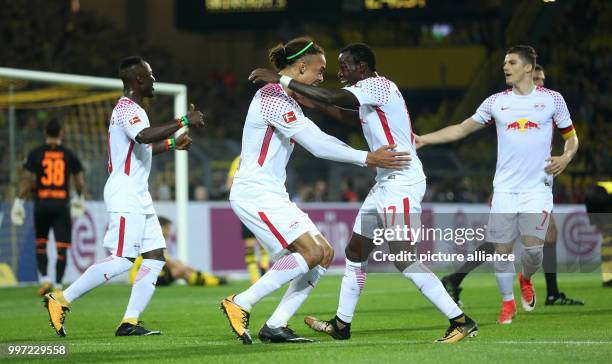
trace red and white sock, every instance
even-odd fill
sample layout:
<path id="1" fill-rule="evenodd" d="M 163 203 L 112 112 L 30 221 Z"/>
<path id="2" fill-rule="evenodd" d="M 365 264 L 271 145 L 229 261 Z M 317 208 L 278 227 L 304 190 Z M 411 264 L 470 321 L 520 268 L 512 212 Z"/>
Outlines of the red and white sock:
<path id="1" fill-rule="evenodd" d="M 112 255 L 91 266 L 74 282 L 62 293 L 67 302 L 70 303 L 83 295 L 92 289 L 106 282 L 116 276 L 127 271 L 132 267 L 133 263 L 126 258 Z"/>
<path id="2" fill-rule="evenodd" d="M 405 269 L 403 273 L 405 277 L 413 281 L 413 282 L 425 297 L 427 297 L 447 318 L 452 319 L 464 314 L 462 311 L 457 305 L 450 296 L 437 276 L 423 264 L 419 262 L 415 262 Z"/>
<path id="3" fill-rule="evenodd" d="M 345 258 L 345 272 L 342 280 L 338 307 L 336 316 L 346 323 L 351 323 L 359 298 L 364 286 L 366 278 L 366 274 L 367 262 L 353 262 Z"/>
<path id="4" fill-rule="evenodd" d="M 123 320 L 134 319 L 138 319 L 139 315 L 143 312 L 150 300 L 156 288 L 156 282 L 159 275 L 165 264 L 165 261 L 149 259 L 143 259 L 142 263 L 138 271 L 134 281 L 130 298 Z"/>
<path id="5" fill-rule="evenodd" d="M 268 327 L 273 328 L 283 327 L 287 325 L 288 321 L 295 313 L 303 303 L 317 283 L 321 277 L 327 270 L 321 266 L 317 266 L 306 273 L 292 280 L 286 292 L 277 308 L 267 322 Z"/>
<path id="6" fill-rule="evenodd" d="M 309 271 L 308 265 L 300 253 L 292 253 L 280 259 L 255 283 L 247 290 L 235 296 L 234 301 L 239 306 L 248 311 L 262 298 L 270 294 L 278 289 L 283 285 L 296 277 Z"/>

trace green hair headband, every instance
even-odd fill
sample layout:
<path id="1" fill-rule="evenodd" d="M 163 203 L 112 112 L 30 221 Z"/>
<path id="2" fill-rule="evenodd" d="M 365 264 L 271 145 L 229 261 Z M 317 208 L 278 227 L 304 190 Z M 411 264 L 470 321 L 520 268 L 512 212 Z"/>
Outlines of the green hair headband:
<path id="1" fill-rule="evenodd" d="M 313 45 L 313 42 L 311 41 L 302 49 L 296 53 L 290 56 L 286 57 L 286 60 L 290 60 L 297 57 L 301 55 Z"/>

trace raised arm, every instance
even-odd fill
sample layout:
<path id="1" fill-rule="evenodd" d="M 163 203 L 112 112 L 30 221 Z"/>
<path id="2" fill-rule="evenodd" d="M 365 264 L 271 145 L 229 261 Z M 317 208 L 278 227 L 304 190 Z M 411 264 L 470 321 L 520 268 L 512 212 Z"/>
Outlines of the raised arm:
<path id="1" fill-rule="evenodd" d="M 280 83 L 284 86 L 292 90 L 302 94 L 312 99 L 326 104 L 347 107 L 356 107 L 360 106 L 358 99 L 349 91 L 341 89 L 327 89 L 302 83 L 292 79 L 287 76 L 281 76 L 272 70 L 259 68 L 253 71 L 249 77 L 249 80 L 253 82 Z"/>
<path id="2" fill-rule="evenodd" d="M 461 123 L 449 126 L 434 132 L 419 136 L 416 136 L 416 143 L 417 149 L 427 145 L 450 143 L 464 138 L 468 135 L 485 127 L 485 124 L 479 123 L 470 117 Z"/>
<path id="3" fill-rule="evenodd" d="M 195 106 L 191 103 L 187 115 L 162 125 L 148 127 L 140 131 L 135 137 L 135 141 L 142 144 L 148 144 L 160 142 L 163 142 L 175 133 L 176 131 L 185 126 L 199 128 L 204 126 L 203 115 L 199 110 L 195 110 Z"/>
<path id="4" fill-rule="evenodd" d="M 358 125 L 357 123 L 360 121 L 359 116 L 359 111 L 354 109 L 348 109 L 322 103 L 311 99 L 299 93 L 295 93 L 294 98 L 304 107 L 310 108 L 316 110 L 333 118 L 342 122 L 346 123 L 350 125 Z"/>
<path id="5" fill-rule="evenodd" d="M 192 142 L 192 140 L 187 133 L 184 133 L 175 138 L 171 137 L 161 141 L 152 143 L 152 152 L 154 156 L 161 153 L 170 151 L 175 150 L 188 150 Z"/>
<path id="6" fill-rule="evenodd" d="M 323 132 L 313 124 L 313 126 L 304 128 L 293 136 L 296 141 L 316 157 L 335 161 L 339 162 L 350 163 L 362 166 L 371 166 L 392 169 L 402 169 L 406 167 L 411 159 L 408 152 L 395 152 L 391 151 L 396 145 L 384 146 L 373 152 L 360 151 L 352 148 L 334 137 Z"/>

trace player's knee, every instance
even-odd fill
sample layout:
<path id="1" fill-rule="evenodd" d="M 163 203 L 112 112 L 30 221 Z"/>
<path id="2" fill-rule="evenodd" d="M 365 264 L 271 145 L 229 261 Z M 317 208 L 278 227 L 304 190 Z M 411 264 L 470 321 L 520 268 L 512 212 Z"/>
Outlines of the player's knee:
<path id="1" fill-rule="evenodd" d="M 334 258 L 334 251 L 332 247 L 328 244 L 324 244 L 326 245 L 323 245 L 323 257 L 321 262 L 320 265 L 325 268 L 328 268 L 331 264 Z"/>
<path id="2" fill-rule="evenodd" d="M 309 267 L 311 269 L 320 264 L 323 259 L 324 255 L 323 247 L 317 244 L 313 244 L 301 252 L 302 255 Z"/>
<path id="3" fill-rule="evenodd" d="M 511 254 L 513 251 L 513 244 L 509 243 L 511 244 L 496 244 L 495 248 L 495 252 L 498 254 Z"/>
<path id="4" fill-rule="evenodd" d="M 399 272 L 402 272 L 406 270 L 409 266 L 413 264 L 413 262 L 405 261 L 395 261 L 394 264 L 396 268 Z"/>
<path id="5" fill-rule="evenodd" d="M 359 241 L 351 239 L 347 245 L 345 249 L 345 254 L 346 258 L 353 262 L 361 262 L 367 260 L 368 254 L 369 256 L 369 251 L 366 253 L 363 248 Z"/>
<path id="6" fill-rule="evenodd" d="M 60 261 L 65 261 L 66 259 L 66 249 L 64 248 L 58 248 L 57 251 L 57 260 Z"/>
<path id="7" fill-rule="evenodd" d="M 543 245 L 538 245 L 540 246 L 531 246 L 525 247 L 524 252 L 522 257 L 523 261 L 536 266 L 541 264 L 543 259 Z"/>

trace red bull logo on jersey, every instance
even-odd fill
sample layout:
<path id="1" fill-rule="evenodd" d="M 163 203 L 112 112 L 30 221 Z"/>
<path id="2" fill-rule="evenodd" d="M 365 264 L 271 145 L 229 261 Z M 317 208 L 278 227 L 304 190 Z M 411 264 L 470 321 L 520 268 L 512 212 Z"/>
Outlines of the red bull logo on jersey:
<path id="1" fill-rule="evenodd" d="M 524 132 L 530 129 L 539 129 L 539 124 L 535 122 L 529 120 L 525 118 L 521 118 L 513 122 L 508 123 L 507 126 L 506 130 L 516 130 L 520 132 Z"/>

